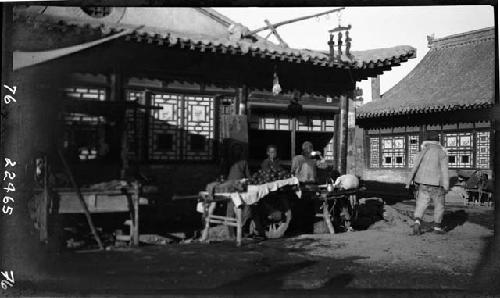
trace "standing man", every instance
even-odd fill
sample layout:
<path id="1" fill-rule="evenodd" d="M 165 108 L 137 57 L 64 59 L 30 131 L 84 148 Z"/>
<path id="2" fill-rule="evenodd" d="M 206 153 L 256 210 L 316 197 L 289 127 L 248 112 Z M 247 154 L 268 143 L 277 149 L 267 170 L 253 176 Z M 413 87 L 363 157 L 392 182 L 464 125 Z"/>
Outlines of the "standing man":
<path id="1" fill-rule="evenodd" d="M 444 212 L 445 195 L 449 188 L 448 161 L 447 154 L 445 150 L 441 145 L 439 141 L 439 132 L 428 132 L 426 140 L 422 144 L 422 149 L 417 155 L 415 159 L 415 164 L 410 175 L 410 178 L 406 186 L 407 189 L 413 181 L 415 183 L 417 192 L 416 201 L 416 208 L 414 213 L 415 221 L 413 229 L 413 235 L 420 235 L 422 232 L 420 227 L 423 215 L 431 199 L 433 200 L 434 208 L 434 232 L 440 234 L 445 233 L 441 225 Z"/>

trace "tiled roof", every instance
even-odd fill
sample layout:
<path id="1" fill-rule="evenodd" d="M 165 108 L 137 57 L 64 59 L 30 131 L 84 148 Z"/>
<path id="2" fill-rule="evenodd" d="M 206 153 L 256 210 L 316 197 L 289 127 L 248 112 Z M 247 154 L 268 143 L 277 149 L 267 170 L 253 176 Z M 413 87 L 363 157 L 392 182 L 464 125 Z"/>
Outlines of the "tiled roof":
<path id="1" fill-rule="evenodd" d="M 495 92 L 495 41 L 494 28 L 485 28 L 434 40 L 430 39 L 430 49 L 419 64 L 404 78 L 392 88 L 385 93 L 380 100 L 368 103 L 360 107 L 357 112 L 358 119 L 410 114 L 427 113 L 449 111 L 464 109 L 478 109 L 491 106 L 494 102 Z"/>
<path id="2" fill-rule="evenodd" d="M 373 69 L 397 66 L 411 58 L 415 58 L 416 50 L 410 46 L 403 46 L 365 51 L 352 51 L 353 57 L 342 56 L 341 61 L 330 62 L 328 53 L 324 52 L 305 49 L 294 49 L 281 46 L 260 38 L 232 38 L 231 36 L 218 38 L 201 34 L 190 34 L 152 27 L 134 28 L 129 25 L 113 23 L 103 23 L 95 21 L 68 19 L 60 19 L 56 21 L 40 15 L 35 16 L 17 15 L 14 21 L 22 23 L 31 23 L 37 26 L 44 25 L 49 27 L 71 27 L 93 31 L 100 31 L 103 35 L 107 35 L 131 28 L 131 33 L 124 37 L 126 40 L 164 46 L 176 46 L 202 52 L 217 52 L 238 55 L 250 55 L 254 57 L 294 63 L 308 63 L 318 66 L 334 68 L 367 69 Z"/>

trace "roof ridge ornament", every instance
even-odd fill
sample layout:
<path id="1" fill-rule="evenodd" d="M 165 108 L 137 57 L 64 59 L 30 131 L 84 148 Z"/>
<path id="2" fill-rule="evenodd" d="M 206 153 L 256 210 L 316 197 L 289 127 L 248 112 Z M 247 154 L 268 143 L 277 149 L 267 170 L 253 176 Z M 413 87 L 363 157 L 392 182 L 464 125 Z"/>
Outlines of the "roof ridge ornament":
<path id="1" fill-rule="evenodd" d="M 330 53 L 329 51 L 329 56 L 330 62 L 341 62 L 342 52 L 342 45 L 345 44 L 345 55 L 350 59 L 354 58 L 350 51 L 352 39 L 349 35 L 349 30 L 353 28 L 350 24 L 347 26 L 341 26 L 339 17 L 339 25 L 335 28 L 327 31 L 330 33 L 330 38 L 328 42 Z M 337 53 L 335 56 L 335 35 L 338 31 L 337 38 Z M 344 43 L 342 37 L 345 36 Z M 343 31 L 345 31 L 345 35 L 342 34 Z"/>

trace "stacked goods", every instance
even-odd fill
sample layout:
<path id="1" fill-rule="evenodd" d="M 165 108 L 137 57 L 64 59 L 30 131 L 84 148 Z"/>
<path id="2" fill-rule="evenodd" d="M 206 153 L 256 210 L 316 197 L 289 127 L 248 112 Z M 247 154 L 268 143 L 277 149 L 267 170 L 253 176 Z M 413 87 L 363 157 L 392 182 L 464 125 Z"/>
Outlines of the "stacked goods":
<path id="1" fill-rule="evenodd" d="M 259 184 L 263 184 L 271 182 L 278 180 L 281 180 L 286 179 L 291 177 L 290 173 L 282 169 L 278 170 L 272 168 L 268 170 L 262 170 L 262 169 L 252 175 L 252 177 L 248 180 L 248 184 L 252 184 L 254 185 Z"/>

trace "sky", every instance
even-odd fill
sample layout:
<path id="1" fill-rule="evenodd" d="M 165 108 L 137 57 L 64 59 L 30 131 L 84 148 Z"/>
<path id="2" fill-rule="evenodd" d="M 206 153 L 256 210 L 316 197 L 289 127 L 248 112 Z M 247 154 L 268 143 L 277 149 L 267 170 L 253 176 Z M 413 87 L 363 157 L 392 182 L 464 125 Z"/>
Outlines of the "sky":
<path id="1" fill-rule="evenodd" d="M 467 6 L 437 6 L 347 7 L 339 14 L 335 13 L 330 15 L 289 24 L 278 28 L 278 33 L 289 46 L 295 48 L 304 48 L 328 51 L 329 30 L 337 26 L 340 18 L 340 24 L 344 26 L 351 24 L 352 51 L 380 48 L 385 48 L 400 45 L 409 45 L 417 49 L 417 57 L 381 75 L 381 90 L 382 94 L 392 87 L 412 70 L 429 50 L 427 46 L 427 36 L 434 34 L 435 38 L 441 38 L 450 35 L 488 27 L 494 26 L 494 11 L 493 6 L 479 5 Z M 241 23 L 251 29 L 255 29 L 265 26 L 264 20 L 267 19 L 272 23 L 283 21 L 302 16 L 314 14 L 332 9 L 336 7 L 292 7 L 262 8 L 257 7 L 237 8 L 231 8 L 217 7 L 216 10 L 237 22 Z M 363 96 L 365 103 L 371 100 L 370 80 L 364 80 L 357 84 L 363 91 Z M 260 33 L 262 37 L 266 37 L 268 30 Z M 278 42 L 273 37 L 269 39 Z"/>

